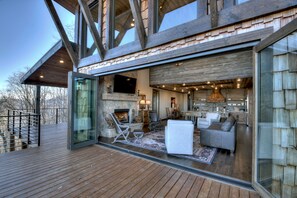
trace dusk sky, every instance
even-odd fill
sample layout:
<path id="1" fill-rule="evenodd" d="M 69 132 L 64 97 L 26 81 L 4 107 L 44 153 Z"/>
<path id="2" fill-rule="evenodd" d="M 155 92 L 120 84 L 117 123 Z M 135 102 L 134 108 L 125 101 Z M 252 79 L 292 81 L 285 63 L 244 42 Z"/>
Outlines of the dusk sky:
<path id="1" fill-rule="evenodd" d="M 31 67 L 55 44 L 60 38 L 59 33 L 58 33 L 45 4 L 43 0 L 0 0 L 0 23 L 1 27 L 0 32 L 0 89 L 4 89 L 7 85 L 6 81 L 9 75 L 18 71 L 27 71 L 26 67 Z M 69 24 L 74 24 L 74 15 L 55 3 L 55 6 L 62 21 L 63 25 Z"/>

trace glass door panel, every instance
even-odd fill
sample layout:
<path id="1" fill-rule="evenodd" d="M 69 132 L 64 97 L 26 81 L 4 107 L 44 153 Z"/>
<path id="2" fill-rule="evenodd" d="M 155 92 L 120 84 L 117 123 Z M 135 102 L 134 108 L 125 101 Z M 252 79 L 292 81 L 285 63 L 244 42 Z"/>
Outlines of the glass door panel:
<path id="1" fill-rule="evenodd" d="M 255 186 L 260 188 L 268 195 L 274 197 L 297 197 L 297 153 L 296 149 L 297 143 L 297 82 L 296 64 L 297 56 L 297 32 L 294 32 L 264 49 L 258 55 L 258 75 L 257 94 L 258 92 L 257 116 L 256 149 L 256 181 Z"/>
<path id="2" fill-rule="evenodd" d="M 69 116 L 68 139 L 68 148 L 71 149 L 77 148 L 89 145 L 96 143 L 97 119 L 97 97 L 98 81 L 96 77 L 88 75 L 70 72 L 68 77 L 69 83 L 68 82 L 69 112 Z"/>

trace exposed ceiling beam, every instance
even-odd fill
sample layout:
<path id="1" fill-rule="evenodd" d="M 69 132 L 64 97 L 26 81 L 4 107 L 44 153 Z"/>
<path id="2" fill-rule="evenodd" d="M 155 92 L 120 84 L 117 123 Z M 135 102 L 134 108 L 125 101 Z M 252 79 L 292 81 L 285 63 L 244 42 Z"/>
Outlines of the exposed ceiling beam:
<path id="1" fill-rule="evenodd" d="M 81 8 L 81 10 L 83 14 L 90 31 L 91 35 L 92 35 L 93 39 L 98 51 L 99 57 L 100 55 L 101 60 L 104 60 L 105 50 L 102 43 L 102 40 L 95 25 L 91 12 L 88 6 L 84 1 L 85 0 L 78 0 L 78 2 Z"/>
<path id="2" fill-rule="evenodd" d="M 137 33 L 142 49 L 144 49 L 146 40 L 146 35 L 144 26 L 141 14 L 141 11 L 138 2 L 138 0 L 129 0 L 130 5 L 133 16 L 135 23 L 135 25 Z"/>
<path id="3" fill-rule="evenodd" d="M 70 41 L 69 40 L 65 30 L 61 22 L 54 6 L 52 2 L 52 0 L 44 0 L 45 3 L 49 11 L 52 18 L 59 33 L 67 51 L 75 67 L 77 67 L 78 63 L 77 55 L 73 49 L 73 48 Z"/>

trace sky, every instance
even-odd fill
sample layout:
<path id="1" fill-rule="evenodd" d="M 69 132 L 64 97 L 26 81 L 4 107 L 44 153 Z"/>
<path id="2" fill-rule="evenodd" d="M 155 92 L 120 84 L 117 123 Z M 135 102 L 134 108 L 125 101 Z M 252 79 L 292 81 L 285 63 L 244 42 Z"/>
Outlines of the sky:
<path id="1" fill-rule="evenodd" d="M 9 76 L 18 71 L 27 71 L 27 67 L 31 68 L 60 38 L 59 34 L 54 24 L 47 8 L 43 0 L 0 0 L 0 89 L 4 89 L 8 86 L 6 81 Z M 54 4 L 56 8 L 63 25 L 74 25 L 74 15 L 57 4 Z"/>

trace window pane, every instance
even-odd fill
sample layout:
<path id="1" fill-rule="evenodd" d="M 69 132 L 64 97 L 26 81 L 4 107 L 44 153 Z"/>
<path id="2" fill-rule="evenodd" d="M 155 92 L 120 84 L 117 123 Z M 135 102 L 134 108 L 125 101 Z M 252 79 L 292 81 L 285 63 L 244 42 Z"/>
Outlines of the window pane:
<path id="1" fill-rule="evenodd" d="M 83 48 L 82 53 L 82 57 L 86 57 L 91 56 L 95 54 L 98 54 L 98 51 L 95 45 L 94 40 L 92 36 L 89 28 L 86 23 L 85 19 L 83 16 L 84 21 L 83 19 L 84 27 L 85 31 L 82 36 L 83 36 L 84 44 L 82 47 Z M 98 31 L 98 3 L 90 8 L 93 19 L 95 23 L 96 28 Z"/>
<path id="2" fill-rule="evenodd" d="M 297 33 L 293 33 L 260 52 L 259 69 L 259 90 L 258 115 L 257 154 L 257 180 L 259 184 L 276 197 L 296 197 L 292 189 L 297 187 L 294 182 L 295 172 L 297 165 L 296 161 L 297 157 L 297 153 L 294 147 L 296 147 L 297 123 L 297 72 L 292 72 L 291 67 L 296 67 L 297 53 Z"/>
<path id="3" fill-rule="evenodd" d="M 236 0 L 236 5 L 250 1 L 248 0 Z"/>
<path id="4" fill-rule="evenodd" d="M 135 25 L 132 13 L 130 7 L 129 0 L 115 0 L 114 13 L 115 14 L 114 21 L 114 38 L 113 47 L 121 46 L 122 45 L 126 44 L 135 40 Z"/>
<path id="5" fill-rule="evenodd" d="M 197 18 L 197 1 L 193 0 L 177 1 L 173 1 L 159 0 L 158 3 L 158 17 L 157 24 L 158 28 L 157 28 L 159 32 L 173 27 L 188 22 Z"/>

